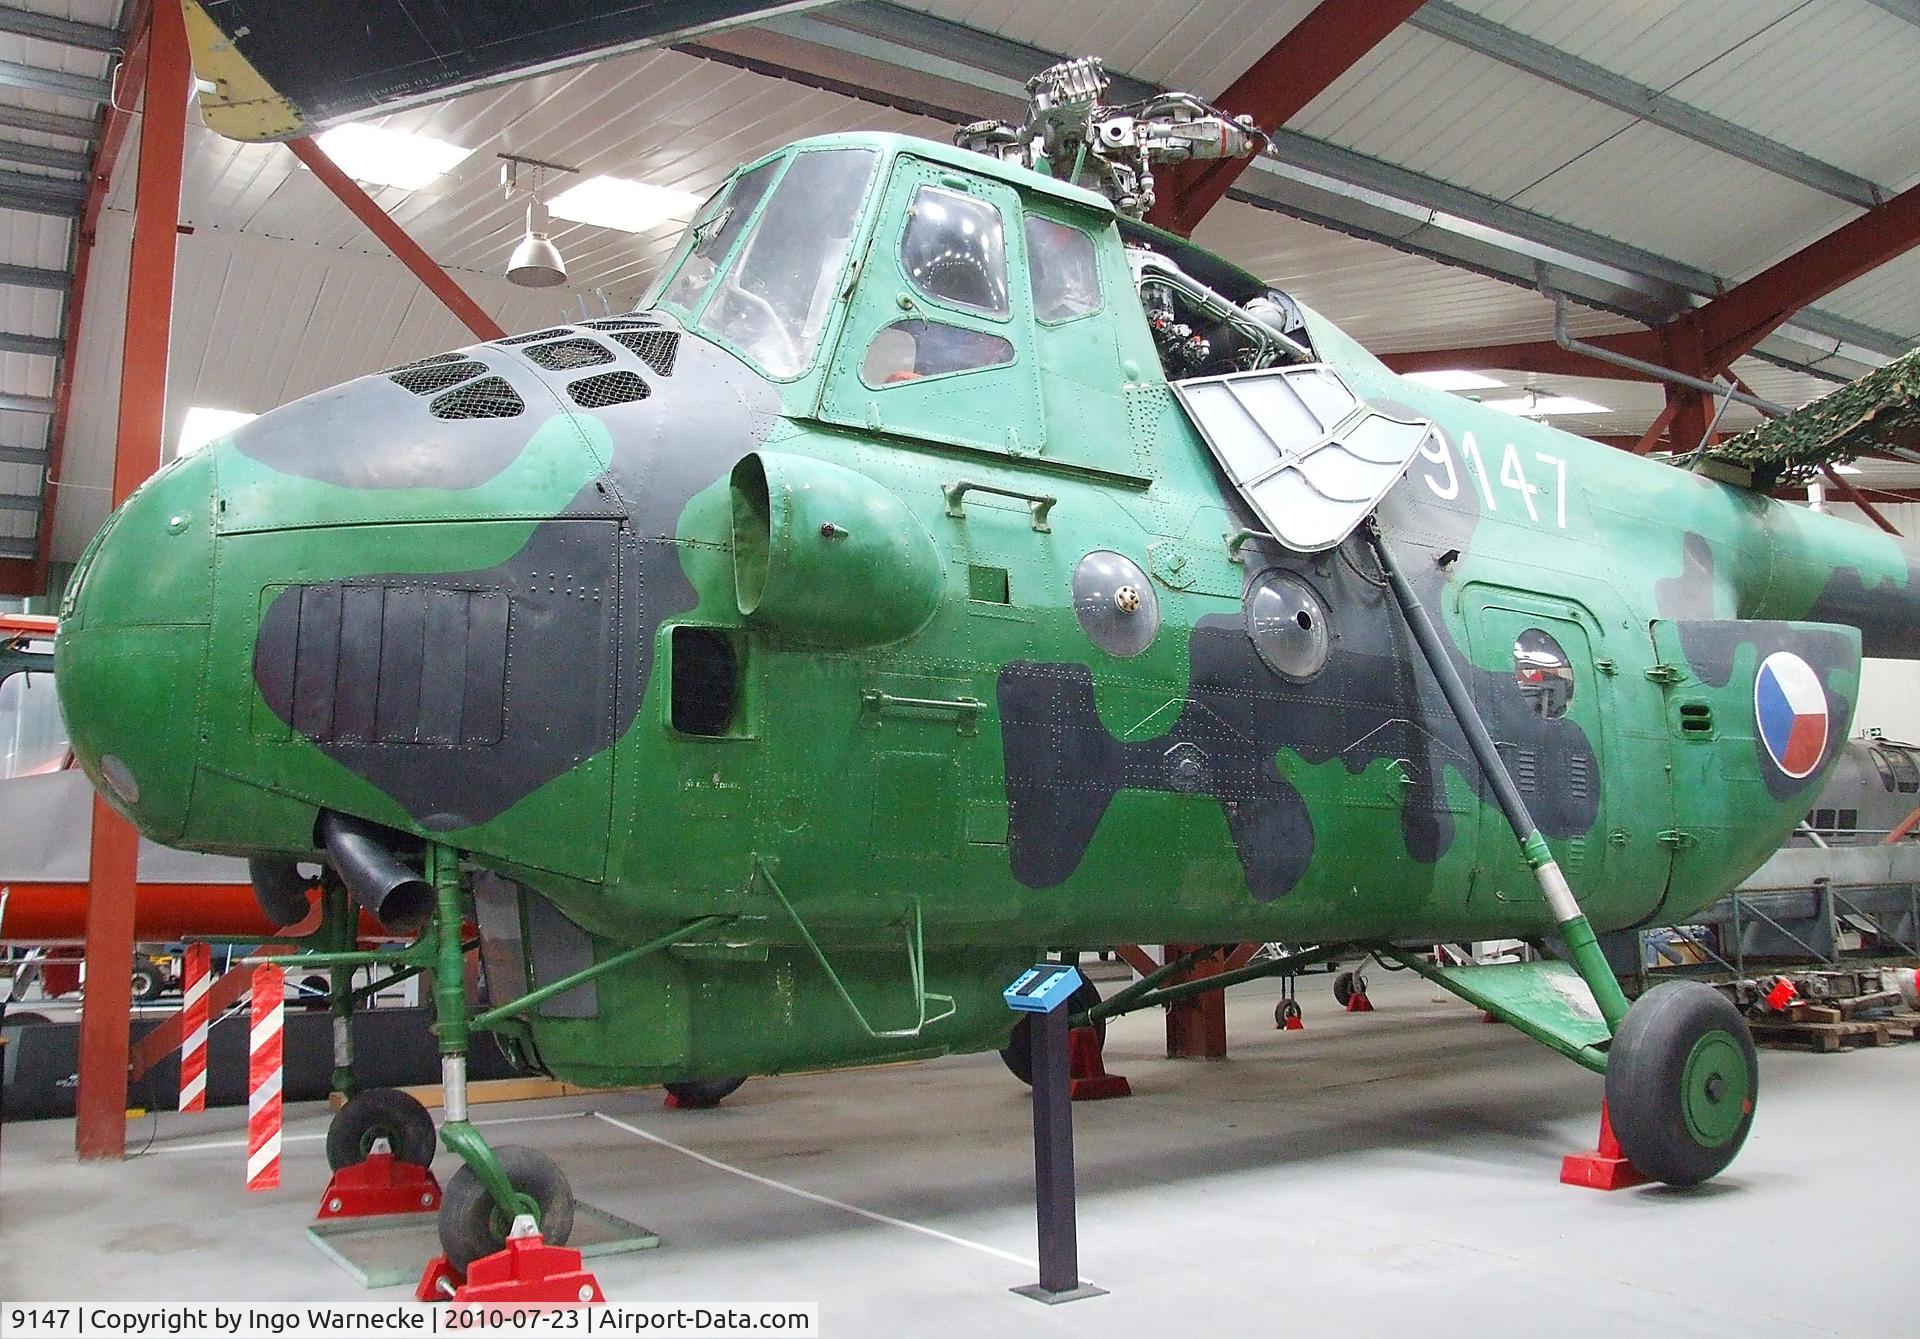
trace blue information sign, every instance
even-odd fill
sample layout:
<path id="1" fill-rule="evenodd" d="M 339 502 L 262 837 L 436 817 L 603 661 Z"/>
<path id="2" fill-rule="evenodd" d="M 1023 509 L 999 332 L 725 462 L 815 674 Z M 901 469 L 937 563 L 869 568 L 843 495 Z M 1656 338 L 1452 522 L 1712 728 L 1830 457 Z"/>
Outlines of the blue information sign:
<path id="1" fill-rule="evenodd" d="M 1057 963 L 1042 963 L 1028 970 L 1003 991 L 1003 997 L 1010 1009 L 1033 1013 L 1048 1013 L 1064 1004 L 1082 983 L 1082 977 L 1075 966 Z"/>

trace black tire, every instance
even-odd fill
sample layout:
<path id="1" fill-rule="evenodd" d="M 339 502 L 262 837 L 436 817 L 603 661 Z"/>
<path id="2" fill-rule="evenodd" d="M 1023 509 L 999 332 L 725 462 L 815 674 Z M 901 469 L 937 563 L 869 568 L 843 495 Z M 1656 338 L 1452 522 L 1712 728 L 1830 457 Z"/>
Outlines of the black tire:
<path id="1" fill-rule="evenodd" d="M 146 958 L 136 958 L 132 972 L 132 995 L 135 1000 L 142 1003 L 156 1001 L 164 991 L 166 983 L 164 974 L 156 964 Z"/>
<path id="2" fill-rule="evenodd" d="M 1335 978 L 1332 989 L 1337 1005 L 1346 1008 L 1356 993 L 1356 979 L 1354 971 L 1348 970 L 1339 973 Z"/>
<path id="3" fill-rule="evenodd" d="M 1007 1045 L 999 1053 L 1010 1072 L 1024 1084 L 1032 1086 L 1032 1015 L 1022 1014 L 1012 1028 Z M 1101 1002 L 1100 993 L 1092 982 L 1083 980 L 1065 1005 L 1070 1015 L 1088 1010 Z M 1107 1021 L 1101 1018 L 1093 1024 L 1100 1045 L 1103 1050 L 1107 1033 Z"/>
<path id="4" fill-rule="evenodd" d="M 1301 1016 L 1301 1011 L 1300 1007 L 1295 999 L 1289 997 L 1283 999 L 1276 1004 L 1274 1012 L 1275 1024 L 1277 1029 L 1284 1029 L 1289 1017 L 1297 1018 Z"/>
<path id="5" fill-rule="evenodd" d="M 8 1028 L 48 1024 L 52 1021 L 47 1015 L 30 1011 L 17 1011 L 9 1009 L 0 1021 Z"/>
<path id="6" fill-rule="evenodd" d="M 744 1084 L 748 1076 L 741 1075 L 709 1079 L 667 1083 L 662 1086 L 674 1099 L 678 1107 L 685 1109 L 706 1109 L 718 1106 L 720 1102 Z"/>
<path id="7" fill-rule="evenodd" d="M 1696 1186 L 1723 1170 L 1738 1152 L 1750 1130 L 1758 1087 L 1757 1054 L 1746 1021 L 1733 1004 L 1716 990 L 1700 982 L 1678 981 L 1659 984 L 1635 1001 L 1611 1043 L 1606 1073 L 1606 1096 L 1611 1124 L 1622 1150 L 1634 1167 L 1651 1178 L 1675 1186 Z"/>
<path id="8" fill-rule="evenodd" d="M 407 1093 L 393 1088 L 377 1088 L 364 1091 L 349 1100 L 334 1116 L 327 1131 L 326 1148 L 329 1166 L 336 1171 L 365 1161 L 376 1139 L 385 1138 L 396 1161 L 429 1167 L 437 1150 L 437 1135 L 431 1115 L 421 1103 Z"/>
<path id="9" fill-rule="evenodd" d="M 446 1185 L 438 1218 L 439 1237 L 449 1265 L 464 1274 L 475 1260 L 502 1250 L 513 1221 L 498 1206 L 471 1167 L 463 1165 Z M 575 1212 L 575 1200 L 565 1177 L 551 1160 L 535 1150 L 518 1146 L 501 1146 L 495 1153 L 514 1191 L 530 1196 L 538 1207 L 537 1216 L 543 1240 L 549 1245 L 564 1245 L 570 1236 Z"/>

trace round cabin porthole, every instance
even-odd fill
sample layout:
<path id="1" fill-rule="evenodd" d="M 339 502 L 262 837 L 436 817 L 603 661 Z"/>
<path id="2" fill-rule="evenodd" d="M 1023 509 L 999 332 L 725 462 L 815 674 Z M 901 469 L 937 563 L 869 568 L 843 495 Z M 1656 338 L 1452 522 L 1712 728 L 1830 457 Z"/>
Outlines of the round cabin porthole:
<path id="1" fill-rule="evenodd" d="M 1292 574 L 1275 570 L 1260 575 L 1244 604 L 1248 633 L 1261 658 L 1277 675 L 1301 683 L 1316 676 L 1327 662 L 1331 639 L 1327 609 L 1312 588 Z"/>
<path id="2" fill-rule="evenodd" d="M 1156 593 L 1146 573 L 1138 564 L 1121 554 L 1105 550 L 1088 553 L 1077 564 L 1072 577 L 1072 592 L 1078 620 L 1089 639 L 1103 651 L 1121 658 L 1136 656 L 1148 648 L 1156 636 L 1160 620 Z"/>
<path id="3" fill-rule="evenodd" d="M 1529 628 L 1518 634 L 1513 647 L 1515 680 L 1531 714 L 1550 719 L 1564 717 L 1573 698 L 1575 687 L 1572 666 L 1563 648 L 1551 635 L 1537 628 Z"/>

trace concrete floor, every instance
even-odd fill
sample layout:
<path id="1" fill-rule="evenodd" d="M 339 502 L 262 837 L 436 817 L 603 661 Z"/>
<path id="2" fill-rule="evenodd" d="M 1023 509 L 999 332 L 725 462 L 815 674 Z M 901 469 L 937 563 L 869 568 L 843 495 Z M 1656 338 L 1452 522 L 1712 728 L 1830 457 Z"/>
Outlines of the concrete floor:
<path id="1" fill-rule="evenodd" d="M 1108 1067 L 1132 1079 L 1134 1098 L 1077 1106 L 1082 1272 L 1113 1295 L 1049 1309 L 1007 1292 L 1034 1276 L 1029 1101 L 991 1054 L 861 1072 L 755 1080 L 716 1112 L 665 1111 L 656 1091 L 482 1109 L 495 1140 L 538 1146 L 563 1165 L 581 1198 L 663 1233 L 662 1249 L 598 1262 L 600 1280 L 617 1303 L 746 1308 L 818 1303 L 823 1336 L 982 1334 L 1014 1328 L 1027 1335 L 1301 1334 L 1552 1335 L 1914 1335 L 1910 1213 L 1920 1187 L 1912 1134 L 1920 1045 L 1821 1056 L 1763 1051 L 1762 1110 L 1745 1152 L 1725 1177 L 1691 1194 L 1650 1188 L 1608 1195 L 1558 1184 L 1560 1154 L 1593 1143 L 1600 1080 L 1404 976 L 1374 972 L 1375 1014 L 1337 1013 L 1323 975 L 1301 983 L 1307 1030 L 1274 1031 L 1272 984 L 1244 986 L 1230 996 L 1231 1059 L 1215 1063 L 1165 1061 L 1159 1013 L 1130 1016 L 1112 1027 Z M 68 1122 L 8 1126 L 0 1172 L 0 1295 L 11 1301 L 133 1301 L 284 1304 L 399 1300 L 402 1290 L 364 1293 L 302 1235 L 325 1180 L 322 1106 L 291 1107 L 281 1192 L 242 1193 L 244 1113 L 164 1114 L 145 1153 L 121 1166 L 78 1166 Z M 153 1122 L 130 1127 L 139 1150 Z"/>

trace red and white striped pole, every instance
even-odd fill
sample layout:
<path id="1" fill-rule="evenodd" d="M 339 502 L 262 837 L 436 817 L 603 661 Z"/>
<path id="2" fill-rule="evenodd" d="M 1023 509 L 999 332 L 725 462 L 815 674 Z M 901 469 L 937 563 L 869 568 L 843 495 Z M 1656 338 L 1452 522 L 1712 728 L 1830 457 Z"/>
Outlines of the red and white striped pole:
<path id="1" fill-rule="evenodd" d="M 251 990 L 247 1191 L 275 1189 L 280 1185 L 280 1157 L 282 1133 L 284 970 L 275 964 L 262 964 L 254 967 Z"/>
<path id="2" fill-rule="evenodd" d="M 178 1110 L 183 1113 L 204 1112 L 206 1097 L 206 1052 L 209 1029 L 210 947 L 202 942 L 188 945 L 185 956 L 183 1019 L 183 1040 L 180 1060 Z"/>

